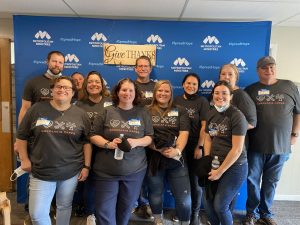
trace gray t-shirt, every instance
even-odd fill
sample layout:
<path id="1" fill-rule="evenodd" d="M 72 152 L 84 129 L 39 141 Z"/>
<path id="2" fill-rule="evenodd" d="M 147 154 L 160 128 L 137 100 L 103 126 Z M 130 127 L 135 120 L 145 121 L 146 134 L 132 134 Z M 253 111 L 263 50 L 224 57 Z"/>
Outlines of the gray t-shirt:
<path id="1" fill-rule="evenodd" d="M 27 81 L 26 85 L 25 85 L 22 98 L 25 100 L 30 101 L 32 105 L 37 102 L 43 101 L 47 101 L 52 99 L 52 92 L 50 88 L 50 87 L 52 80 L 44 75 L 40 75 L 40 76 L 35 77 Z"/>
<path id="2" fill-rule="evenodd" d="M 34 104 L 26 113 L 17 131 L 17 138 L 23 140 L 31 140 L 30 144 L 29 155 L 32 165 L 32 175 L 38 179 L 51 181 L 68 179 L 78 173 L 83 166 L 83 144 L 88 143 L 88 137 L 90 130 L 90 122 L 86 112 L 74 105 L 71 105 L 71 107 L 63 112 L 56 110 L 48 101 Z"/>
<path id="3" fill-rule="evenodd" d="M 93 129 L 91 136 L 96 135 L 100 135 L 111 141 L 123 134 L 128 138 L 141 138 L 145 136 L 153 136 L 153 129 L 150 115 L 143 107 L 135 106 L 129 110 L 124 110 L 114 106 L 110 106 L 103 109 L 94 120 Z M 114 159 L 114 151 L 105 149 L 100 149 L 97 153 L 93 169 L 95 173 L 95 179 L 109 178 L 111 177 L 122 176 L 136 173 L 141 171 L 147 167 L 147 161 L 144 147 L 136 147 L 129 152 L 125 152 L 122 160 L 118 160 Z"/>
<path id="4" fill-rule="evenodd" d="M 248 131 L 249 139 L 249 151 L 254 151 L 267 154 L 283 154 L 291 152 L 291 136 L 293 120 L 293 114 L 300 114 L 300 101 L 299 92 L 295 84 L 288 80 L 278 80 L 274 85 L 265 85 L 259 82 L 252 84 L 245 89 L 255 103 L 257 111 L 257 127 Z"/>
<path id="5" fill-rule="evenodd" d="M 210 136 L 212 140 L 210 155 L 213 156 L 218 156 L 220 162 L 223 162 L 229 152 L 232 148 L 232 135 L 241 136 L 245 136 L 247 131 L 247 121 L 245 117 L 241 111 L 234 106 L 230 106 L 225 112 L 219 113 L 214 107 L 208 112 L 207 116 L 206 127 L 206 131 Z M 235 163 L 244 163 L 247 159 L 245 146 L 244 144 L 242 152 L 240 156 Z"/>

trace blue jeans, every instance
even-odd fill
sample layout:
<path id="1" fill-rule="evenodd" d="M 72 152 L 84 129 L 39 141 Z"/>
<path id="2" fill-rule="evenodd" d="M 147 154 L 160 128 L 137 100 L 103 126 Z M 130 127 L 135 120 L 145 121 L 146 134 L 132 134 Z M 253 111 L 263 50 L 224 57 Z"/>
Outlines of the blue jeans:
<path id="1" fill-rule="evenodd" d="M 230 210 L 230 204 L 233 199 L 238 192 L 243 183 L 246 179 L 247 176 L 248 166 L 247 162 L 240 164 L 234 164 L 220 177 L 216 193 L 213 200 L 207 199 L 207 193 L 205 190 L 204 206 L 207 213 L 209 222 L 213 225 L 220 225 L 218 224 L 227 225 L 233 225 L 233 219 L 232 214 Z"/>
<path id="2" fill-rule="evenodd" d="M 66 180 L 52 181 L 44 181 L 36 178 L 31 175 L 30 174 L 29 192 L 29 211 L 33 225 L 51 225 L 51 220 L 49 214 L 50 210 L 51 202 L 56 191 L 56 207 L 57 205 L 56 214 L 56 225 L 68 225 L 70 221 L 71 214 L 72 208 L 72 203 L 74 192 L 76 188 L 78 175 L 76 175 Z"/>
<path id="3" fill-rule="evenodd" d="M 153 214 L 162 214 L 164 186 L 164 181 L 165 176 L 170 186 L 170 188 L 174 197 L 175 203 L 176 214 L 180 221 L 189 221 L 191 213 L 191 197 L 189 179 L 188 170 L 186 166 L 183 167 L 178 161 L 172 160 L 166 166 L 164 170 L 157 171 L 156 175 L 152 176 L 148 175 L 149 199 L 150 204 Z"/>
<path id="4" fill-rule="evenodd" d="M 255 216 L 257 218 L 262 217 L 266 217 L 268 218 L 273 216 L 271 209 L 274 197 L 277 184 L 280 179 L 281 174 L 284 163 L 289 159 L 289 154 L 263 154 L 255 152 L 248 152 L 248 156 L 249 170 L 247 181 L 247 188 L 248 196 L 247 200 L 246 205 L 247 214 Z"/>
<path id="5" fill-rule="evenodd" d="M 84 200 L 85 214 L 88 215 L 95 214 L 95 184 L 93 176 L 94 176 L 94 172 L 92 171 L 90 171 L 90 173 L 86 180 L 85 182 L 84 180 L 84 187 L 83 194 Z"/>
<path id="6" fill-rule="evenodd" d="M 139 194 L 138 198 L 134 205 L 135 209 L 137 207 L 146 206 L 144 205 L 149 205 L 148 194 L 148 189 L 147 178 L 145 177 L 142 185 L 141 190 Z"/>
<path id="7" fill-rule="evenodd" d="M 185 152 L 187 159 L 187 163 L 189 172 L 189 176 L 191 189 L 192 211 L 192 214 L 198 214 L 200 211 L 202 196 L 202 187 L 200 187 L 198 182 L 199 178 L 194 174 L 194 170 L 193 168 L 195 163 L 197 163 L 197 159 L 194 159 L 194 150 L 197 145 L 197 142 L 192 142 L 190 139 L 189 141 L 185 148 Z"/>
<path id="8" fill-rule="evenodd" d="M 124 176 L 118 176 L 111 178 L 104 178 L 101 180 L 95 180 L 95 197 L 96 219 L 96 225 L 127 225 L 130 217 L 132 208 L 135 202 L 138 197 L 146 171 L 146 169 L 137 173 Z"/>

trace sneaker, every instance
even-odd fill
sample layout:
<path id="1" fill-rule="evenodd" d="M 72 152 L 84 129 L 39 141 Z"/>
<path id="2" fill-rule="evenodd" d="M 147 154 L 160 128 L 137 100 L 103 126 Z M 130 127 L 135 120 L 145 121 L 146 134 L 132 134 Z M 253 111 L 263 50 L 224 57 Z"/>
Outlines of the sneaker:
<path id="1" fill-rule="evenodd" d="M 199 215 L 196 213 L 194 214 L 192 214 L 190 222 L 190 225 L 200 225 Z"/>
<path id="2" fill-rule="evenodd" d="M 92 214 L 87 217 L 87 221 L 86 225 L 96 225 L 96 219 L 94 214 Z"/>
<path id="3" fill-rule="evenodd" d="M 246 217 L 243 221 L 242 224 L 245 225 L 255 225 L 255 224 L 257 220 L 254 215 L 246 215 Z"/>
<path id="4" fill-rule="evenodd" d="M 258 220 L 259 224 L 266 225 L 277 225 L 277 224 L 273 218 L 269 218 L 265 217 L 263 218 L 261 218 Z"/>
<path id="5" fill-rule="evenodd" d="M 177 215 L 173 215 L 172 217 L 172 221 L 177 222 L 179 222 L 179 217 L 178 219 Z"/>
<path id="6" fill-rule="evenodd" d="M 157 225 L 164 225 L 163 219 L 161 218 L 154 218 L 154 223 L 152 224 Z"/>
<path id="7" fill-rule="evenodd" d="M 74 207 L 74 211 L 76 211 L 74 213 L 75 217 L 83 217 L 85 215 L 84 210 L 84 206 L 80 205 L 78 205 Z"/>
<path id="8" fill-rule="evenodd" d="M 152 211 L 149 205 L 145 205 L 141 206 L 139 211 L 141 216 L 146 219 L 152 219 L 154 218 L 152 212 Z"/>

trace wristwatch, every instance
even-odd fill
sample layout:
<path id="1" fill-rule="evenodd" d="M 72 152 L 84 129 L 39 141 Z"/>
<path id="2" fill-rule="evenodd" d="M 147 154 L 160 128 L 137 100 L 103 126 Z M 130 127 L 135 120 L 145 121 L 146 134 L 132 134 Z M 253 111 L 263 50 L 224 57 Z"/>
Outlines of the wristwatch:
<path id="1" fill-rule="evenodd" d="M 104 148 L 107 149 L 109 148 L 109 145 L 110 141 L 109 141 L 104 144 Z"/>
<path id="2" fill-rule="evenodd" d="M 179 150 L 181 149 L 175 148 L 177 151 L 177 156 L 181 156 L 182 154 L 183 153 Z"/>
<path id="3" fill-rule="evenodd" d="M 291 136 L 296 137 L 300 136 L 299 135 L 299 133 L 297 132 L 293 132 L 292 131 Z"/>
<path id="4" fill-rule="evenodd" d="M 200 146 L 198 147 L 200 150 L 204 150 L 204 146 Z"/>
<path id="5" fill-rule="evenodd" d="M 91 169 L 91 167 L 86 165 L 84 165 L 83 168 L 85 168 L 89 170 Z"/>

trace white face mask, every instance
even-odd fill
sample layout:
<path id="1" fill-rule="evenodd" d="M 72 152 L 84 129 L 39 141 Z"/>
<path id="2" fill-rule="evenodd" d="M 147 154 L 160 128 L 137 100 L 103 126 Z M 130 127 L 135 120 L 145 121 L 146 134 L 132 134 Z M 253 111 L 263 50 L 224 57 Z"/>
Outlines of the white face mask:
<path id="1" fill-rule="evenodd" d="M 62 76 L 62 73 L 56 74 L 56 75 L 52 73 L 50 69 L 48 69 L 47 72 L 52 79 L 58 78 L 58 77 Z"/>
<path id="2" fill-rule="evenodd" d="M 214 106 L 217 111 L 221 113 L 222 112 L 226 111 L 229 107 L 230 105 L 229 104 L 221 107 L 219 107 L 215 105 Z"/>

